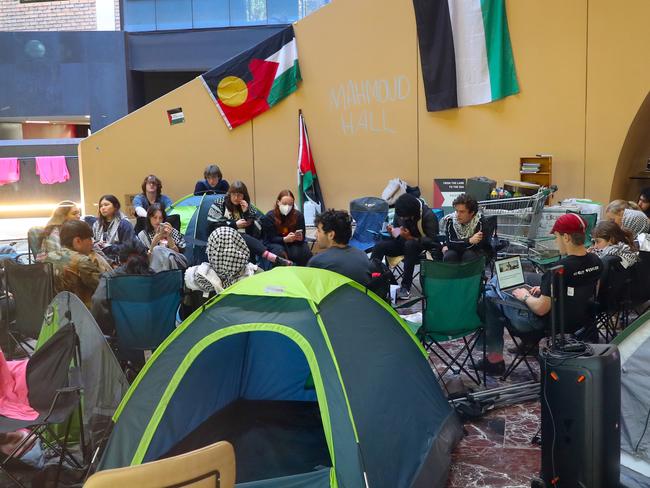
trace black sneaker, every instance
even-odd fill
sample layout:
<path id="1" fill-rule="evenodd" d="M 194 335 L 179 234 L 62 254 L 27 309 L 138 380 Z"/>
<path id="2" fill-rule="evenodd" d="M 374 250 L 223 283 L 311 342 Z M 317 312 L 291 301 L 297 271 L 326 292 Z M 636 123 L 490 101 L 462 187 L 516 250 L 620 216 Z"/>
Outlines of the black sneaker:
<path id="1" fill-rule="evenodd" d="M 277 256 L 275 261 L 275 265 L 280 266 L 293 266 L 296 264 L 295 263 L 289 260 L 279 256 Z"/>
<path id="2" fill-rule="evenodd" d="M 502 361 L 495 363 L 490 362 L 486 360 L 481 359 L 475 362 L 475 370 L 480 371 L 484 370 L 487 375 L 494 376 L 502 376 L 505 372 L 505 361 Z"/>
<path id="3" fill-rule="evenodd" d="M 404 300 L 410 298 L 410 290 L 403 287 L 400 287 L 397 292 L 396 295 L 396 299 L 400 300 Z"/>

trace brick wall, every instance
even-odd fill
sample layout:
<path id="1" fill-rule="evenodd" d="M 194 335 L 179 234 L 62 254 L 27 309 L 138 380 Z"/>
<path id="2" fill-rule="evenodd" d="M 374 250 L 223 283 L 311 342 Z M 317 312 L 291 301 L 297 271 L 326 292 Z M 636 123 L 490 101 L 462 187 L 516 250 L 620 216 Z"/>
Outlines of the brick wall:
<path id="1" fill-rule="evenodd" d="M 95 0 L 55 0 L 43 2 L 27 3 L 22 3 L 18 0 L 0 0 L 0 31 L 65 31 L 96 30 L 96 19 Z M 115 30 L 119 30 L 120 25 L 119 16 L 119 0 L 114 0 L 115 15 L 116 19 Z"/>

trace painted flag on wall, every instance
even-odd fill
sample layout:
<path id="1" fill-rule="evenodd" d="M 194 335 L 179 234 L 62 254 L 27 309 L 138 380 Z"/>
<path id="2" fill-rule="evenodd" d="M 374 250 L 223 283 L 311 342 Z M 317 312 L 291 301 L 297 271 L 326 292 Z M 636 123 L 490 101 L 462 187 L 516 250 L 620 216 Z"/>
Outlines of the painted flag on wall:
<path id="1" fill-rule="evenodd" d="M 298 197 L 300 209 L 305 213 L 305 218 L 306 222 L 313 219 L 314 214 L 320 212 L 324 208 L 324 202 L 316 171 L 315 165 L 309 141 L 309 138 L 302 111 L 299 111 L 299 140 L 298 163 Z"/>
<path id="2" fill-rule="evenodd" d="M 451 108 L 488 103 L 519 92 L 508 27 L 504 0 L 413 0 L 415 12 L 424 84 L 428 111 L 437 111 Z"/>
<path id="3" fill-rule="evenodd" d="M 291 26 L 274 35 L 252 48 L 202 75 L 205 84 L 214 99 L 225 122 L 229 129 L 233 129 L 269 109 L 282 99 L 295 91 L 301 78 L 295 37 L 293 27 Z"/>

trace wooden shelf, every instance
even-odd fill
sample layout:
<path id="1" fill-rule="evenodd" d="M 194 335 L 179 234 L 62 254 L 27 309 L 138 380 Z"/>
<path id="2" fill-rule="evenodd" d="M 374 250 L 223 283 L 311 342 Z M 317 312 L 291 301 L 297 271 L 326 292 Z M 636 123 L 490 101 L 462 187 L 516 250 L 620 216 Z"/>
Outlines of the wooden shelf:
<path id="1" fill-rule="evenodd" d="M 539 186 L 550 187 L 552 183 L 552 155 L 539 155 L 541 156 L 525 157 L 520 157 L 519 165 L 520 177 L 520 181 L 541 185 Z M 539 171 L 534 173 L 532 172 L 525 172 L 521 170 L 526 163 L 530 163 L 539 165 Z M 546 203 L 550 204 L 550 196 Z"/>

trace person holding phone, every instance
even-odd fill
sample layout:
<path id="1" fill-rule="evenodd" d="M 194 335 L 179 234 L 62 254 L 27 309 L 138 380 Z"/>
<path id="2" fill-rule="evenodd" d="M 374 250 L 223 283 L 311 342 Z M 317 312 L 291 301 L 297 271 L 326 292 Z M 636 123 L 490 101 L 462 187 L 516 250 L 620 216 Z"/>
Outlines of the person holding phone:
<path id="1" fill-rule="evenodd" d="M 208 233 L 211 234 L 216 229 L 224 226 L 231 227 L 239 233 L 246 243 L 252 256 L 256 256 L 268 261 L 277 265 L 292 266 L 293 262 L 268 250 L 262 240 L 263 216 L 251 203 L 248 189 L 242 181 L 237 180 L 232 183 L 223 199 L 217 199 L 210 208 L 207 217 Z"/>
<path id="2" fill-rule="evenodd" d="M 161 204 L 154 203 L 148 207 L 145 225 L 145 229 L 139 232 L 137 236 L 142 245 L 146 248 L 150 263 L 151 269 L 157 272 L 170 269 L 185 269 L 187 266 L 186 258 L 182 254 L 186 246 L 183 236 L 167 222 L 164 222 L 165 216 L 165 212 Z"/>
<path id="3" fill-rule="evenodd" d="M 305 266 L 311 257 L 312 253 L 305 241 L 305 222 L 303 214 L 295 207 L 295 196 L 289 189 L 279 192 L 274 208 L 266 214 L 263 223 L 264 243 L 271 252 L 289 259 L 297 265 Z"/>

